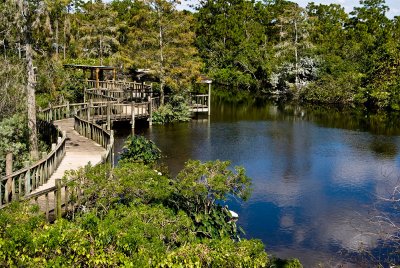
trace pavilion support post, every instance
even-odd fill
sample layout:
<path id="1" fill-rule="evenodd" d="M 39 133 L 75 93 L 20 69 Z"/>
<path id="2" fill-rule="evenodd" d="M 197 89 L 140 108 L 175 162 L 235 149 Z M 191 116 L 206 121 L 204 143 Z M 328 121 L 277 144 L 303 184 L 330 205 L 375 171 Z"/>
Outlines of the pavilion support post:
<path id="1" fill-rule="evenodd" d="M 96 84 L 96 88 L 99 88 L 99 72 L 100 72 L 99 68 L 96 68 L 95 72 L 96 78 L 95 76 Z"/>

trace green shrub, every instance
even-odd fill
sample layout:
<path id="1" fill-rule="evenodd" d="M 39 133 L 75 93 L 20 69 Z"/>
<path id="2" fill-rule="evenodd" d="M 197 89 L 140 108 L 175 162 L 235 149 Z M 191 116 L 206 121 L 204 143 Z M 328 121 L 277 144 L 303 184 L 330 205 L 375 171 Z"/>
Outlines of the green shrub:
<path id="1" fill-rule="evenodd" d="M 8 153 L 13 153 L 13 171 L 17 170 L 23 167 L 23 162 L 29 160 L 29 150 L 28 137 L 27 120 L 23 115 L 15 114 L 8 118 L 3 119 L 0 123 L 0 176 L 5 175 L 6 155 Z"/>
<path id="2" fill-rule="evenodd" d="M 182 95 L 173 95 L 168 103 L 159 107 L 153 114 L 153 123 L 158 124 L 164 124 L 174 122 L 186 122 L 190 120 L 190 110 L 188 105 L 185 99 Z"/>
<path id="3" fill-rule="evenodd" d="M 142 136 L 134 135 L 130 135 L 126 140 L 123 148 L 123 152 L 121 154 L 121 160 L 127 160 L 135 162 L 141 162 L 145 164 L 150 164 L 155 162 L 161 158 L 161 152 L 159 148 L 151 141 Z"/>
<path id="4" fill-rule="evenodd" d="M 302 267 L 297 260 L 270 262 L 263 244 L 257 240 L 236 240 L 223 231 L 217 236 L 207 236 L 199 235 L 202 227 L 207 232 L 208 225 L 198 222 L 212 222 L 207 219 L 205 211 L 211 214 L 220 213 L 223 208 L 214 206 L 207 210 L 197 205 L 184 204 L 195 199 L 204 199 L 207 193 L 214 198 L 223 198 L 226 193 L 242 197 L 248 196 L 241 185 L 246 186 L 243 171 L 233 172 L 228 169 L 228 162 L 212 162 L 202 163 L 197 161 L 189 162 L 177 180 L 169 178 L 141 163 L 123 161 L 113 170 L 107 165 L 92 167 L 88 166 L 70 174 L 84 194 L 79 206 L 86 208 L 69 220 L 61 219 L 52 224 L 46 223 L 43 215 L 38 212 L 38 207 L 22 203 L 15 203 L 0 211 L 0 266 L 11 267 L 190 267 Z M 225 221 L 223 213 L 213 217 L 214 224 L 217 219 Z M 224 226 L 215 224 L 215 230 Z M 210 183 L 203 181 L 204 175 Z M 70 190 L 75 186 L 71 181 Z M 191 212 L 187 209 L 198 209 Z M 183 180 L 183 175 L 189 179 Z"/>
<path id="5" fill-rule="evenodd" d="M 217 200 L 225 201 L 228 195 L 245 200 L 250 196 L 251 188 L 250 190 L 251 180 L 245 174 L 245 170 L 241 167 L 235 167 L 235 171 L 230 170 L 230 161 L 211 161 L 203 163 L 199 161 L 190 160 L 186 163 L 185 167 L 172 182 L 174 192 L 174 196 L 170 198 L 173 206 L 183 210 L 191 216 L 196 225 L 196 232 L 201 236 L 215 238 L 228 236 L 235 239 L 240 238 L 235 223 L 229 221 L 230 215 L 227 209 L 217 204 Z"/>

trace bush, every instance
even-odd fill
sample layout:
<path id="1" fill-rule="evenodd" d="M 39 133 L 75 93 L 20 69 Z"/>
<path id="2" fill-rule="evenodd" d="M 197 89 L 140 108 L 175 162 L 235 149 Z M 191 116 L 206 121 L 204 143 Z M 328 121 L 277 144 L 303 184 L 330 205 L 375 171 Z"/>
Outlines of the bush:
<path id="1" fill-rule="evenodd" d="M 302 267 L 297 260 L 270 262 L 263 244 L 257 240 L 233 240 L 230 235 L 223 232 L 217 237 L 199 236 L 199 225 L 193 215 L 205 214 L 200 205 L 195 213 L 178 208 L 174 205 L 179 203 L 181 208 L 187 208 L 181 203 L 193 198 L 203 198 L 203 192 L 210 191 L 210 195 L 218 198 L 227 193 L 232 193 L 243 197 L 241 188 L 243 172 L 236 173 L 227 169 L 228 162 L 212 162 L 202 163 L 195 161 L 188 164 L 181 175 L 185 174 L 191 178 L 181 184 L 177 182 L 142 164 L 123 161 L 113 170 L 107 165 L 92 167 L 88 166 L 70 174 L 84 193 L 80 206 L 87 207 L 70 220 L 62 219 L 48 225 L 43 216 L 38 211 L 38 207 L 22 203 L 15 203 L 0 211 L 0 266 L 37 267 Z M 198 175 L 202 174 L 210 180 L 209 187 L 204 188 L 196 186 L 206 185 Z M 191 189 L 195 189 L 189 198 L 179 198 L 179 194 Z M 209 212 L 218 212 L 215 205 Z M 197 185 L 190 187 L 191 182 Z"/>
<path id="2" fill-rule="evenodd" d="M 8 153 L 13 153 L 13 171 L 17 170 L 23 167 L 23 162 L 29 160 L 28 135 L 27 120 L 24 116 L 16 114 L 1 121 L 0 122 L 0 176 L 5 175 L 6 155 Z"/>
<path id="3" fill-rule="evenodd" d="M 318 80 L 311 83 L 306 87 L 303 90 L 300 95 L 300 98 L 305 101 L 313 103 L 345 104 L 349 103 L 358 102 L 364 102 L 355 94 L 360 90 L 361 80 L 361 74 L 354 72 L 348 72 L 337 77 L 332 75 L 324 75 Z"/>
<path id="4" fill-rule="evenodd" d="M 153 123 L 158 124 L 164 124 L 174 122 L 186 122 L 190 120 L 190 110 L 188 105 L 185 99 L 182 95 L 174 95 L 167 104 L 160 106 L 153 114 Z"/>
<path id="5" fill-rule="evenodd" d="M 150 164 L 155 162 L 161 158 L 161 150 L 151 141 L 142 136 L 134 135 L 130 135 L 126 140 L 123 148 L 123 152 L 121 154 L 121 160 L 127 160 L 135 162 L 141 162 L 145 164 Z"/>

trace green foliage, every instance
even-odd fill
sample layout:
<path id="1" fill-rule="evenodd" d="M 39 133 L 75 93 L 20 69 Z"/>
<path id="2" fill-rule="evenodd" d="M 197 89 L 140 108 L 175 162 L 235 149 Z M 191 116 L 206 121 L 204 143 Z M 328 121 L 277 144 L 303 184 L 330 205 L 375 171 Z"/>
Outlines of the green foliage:
<path id="1" fill-rule="evenodd" d="M 84 185 L 85 189 L 85 195 L 81 203 L 88 210 L 94 210 L 100 215 L 104 215 L 112 208 L 119 204 L 129 204 L 133 202 L 146 204 L 163 202 L 169 198 L 172 190 L 170 186 L 170 182 L 168 178 L 160 174 L 161 173 L 139 163 L 135 163 L 130 161 L 122 161 L 117 168 L 111 170 L 106 166 L 86 167 L 75 171 L 71 171 L 67 176 L 74 178 L 69 184 L 73 187 L 80 185 Z"/>
<path id="2" fill-rule="evenodd" d="M 177 184 L 176 188 L 180 191 L 177 193 L 184 198 L 191 201 L 189 206 L 194 206 L 195 212 L 203 207 L 207 213 L 209 208 L 214 204 L 216 200 L 226 200 L 227 194 L 246 200 L 250 195 L 250 189 L 251 181 L 245 174 L 245 170 L 241 167 L 235 167 L 235 173 L 227 168 L 231 165 L 229 161 L 219 161 L 219 160 L 202 163 L 196 160 L 189 160 L 186 164 L 184 169 L 176 176 L 175 183 Z"/>
<path id="3" fill-rule="evenodd" d="M 131 3 L 130 16 L 122 20 L 128 26 L 123 30 L 126 31 L 124 41 L 127 45 L 121 48 L 121 57 L 128 63 L 130 67 L 150 69 L 153 74 L 160 80 L 160 86 L 161 98 L 163 98 L 164 88 L 165 86 L 179 92 L 191 87 L 192 82 L 196 79 L 200 72 L 202 65 L 201 61 L 197 55 L 198 52 L 194 45 L 195 36 L 193 30 L 193 26 L 195 22 L 193 15 L 189 12 L 177 11 L 176 6 L 177 2 L 169 0 L 150 0 L 150 1 Z M 114 3 L 114 8 L 118 8 L 118 3 Z M 120 3 L 121 7 L 127 3 Z M 126 11 L 119 15 L 122 17 Z"/>
<path id="4" fill-rule="evenodd" d="M 295 259 L 287 260 L 277 258 L 272 260 L 271 268 L 301 268 L 303 267 L 299 260 Z"/>
<path id="5" fill-rule="evenodd" d="M 24 67 L 22 63 L 17 61 L 10 60 L 1 58 L 0 61 L 0 79 L 0 121 L 4 118 L 6 118 L 17 113 L 21 113 L 26 110 L 25 105 L 25 93 L 23 89 L 23 85 L 25 82 L 24 71 Z"/>
<path id="6" fill-rule="evenodd" d="M 361 81 L 362 75 L 356 73 L 348 72 L 337 77 L 330 75 L 325 75 L 316 81 L 312 82 L 305 88 L 301 94 L 300 98 L 308 102 L 313 103 L 345 104 L 357 102 L 363 102 L 359 99 L 356 99 L 358 90 L 361 85 Z"/>
<path id="7" fill-rule="evenodd" d="M 229 221 L 230 215 L 226 208 L 216 204 L 217 200 L 224 201 L 229 196 L 240 198 L 246 200 L 250 194 L 250 179 L 246 176 L 243 168 L 239 167 L 235 167 L 235 173 L 227 168 L 231 165 L 229 161 L 222 162 L 217 160 L 203 163 L 199 161 L 188 161 L 183 169 L 172 182 L 173 184 L 174 195 L 171 201 L 172 205 L 187 212 L 194 220 L 197 226 L 197 231 L 200 235 L 213 238 L 218 237 L 230 236 L 233 238 L 238 238 L 238 232 L 235 223 Z"/>
<path id="8" fill-rule="evenodd" d="M 161 158 L 161 152 L 159 148 L 151 141 L 142 136 L 136 135 L 131 135 L 126 139 L 121 156 L 121 160 L 127 160 L 137 162 L 142 162 L 145 164 L 150 164 L 155 162 Z"/>
<path id="9" fill-rule="evenodd" d="M 38 207 L 15 202 L 9 206 L 0 210 L 0 266 L 7 267 L 15 267 L 28 266 L 30 265 L 29 261 L 35 254 L 34 233 L 45 225 L 44 215 L 38 213 Z"/>
<path id="10" fill-rule="evenodd" d="M 142 164 L 124 161 L 112 171 L 108 166 L 86 167 L 68 174 L 74 180 L 69 182 L 71 189 L 78 186 L 84 193 L 79 212 L 69 219 L 58 220 L 52 224 L 46 223 L 43 214 L 39 213 L 38 207 L 25 203 L 14 203 L 0 211 L 0 266 L 36 267 L 74 267 L 78 266 L 91 267 L 263 267 L 301 267 L 298 261 L 279 262 L 287 266 L 280 266 L 270 261 L 261 242 L 257 240 L 233 240 L 229 234 L 221 232 L 220 235 L 212 238 L 201 235 L 196 219 L 187 211 L 176 208 L 175 204 L 185 200 L 177 196 L 180 185 L 172 179 L 162 175 Z M 227 162 L 215 162 L 216 168 L 210 169 L 212 162 L 205 164 L 192 162 L 183 172 L 189 176 L 189 168 L 197 174 L 204 173 L 213 181 L 218 177 L 231 181 L 230 177 L 239 175 L 227 170 Z M 211 183 L 220 194 L 231 192 L 217 183 Z M 210 214 L 217 213 L 217 205 L 209 210 Z M 207 165 L 209 171 L 203 171 Z M 213 179 L 209 172 L 217 177 Z M 220 171 L 224 174 L 214 174 Z M 232 187 L 232 183 L 226 184 Z"/>
<path id="11" fill-rule="evenodd" d="M 36 101 L 38 106 L 43 108 L 48 106 L 49 104 L 56 105 L 65 103 L 67 101 L 71 103 L 75 103 L 83 101 L 84 83 L 82 83 L 83 78 L 83 73 L 75 72 L 73 70 L 64 68 L 61 62 L 55 59 L 49 60 L 43 58 L 38 61 L 39 67 L 39 71 L 37 79 L 36 93 Z"/>
<path id="12" fill-rule="evenodd" d="M 241 86 L 247 89 L 251 87 L 258 87 L 265 78 L 268 68 L 268 53 L 270 46 L 266 42 L 266 38 L 262 21 L 267 21 L 271 16 L 265 10 L 265 6 L 258 4 L 254 1 L 243 1 L 245 0 L 233 1 L 217 0 L 215 1 L 200 1 L 200 7 L 196 13 L 197 21 L 196 27 L 197 43 L 201 56 L 205 62 L 208 72 L 215 78 L 217 82 L 231 86 Z"/>
<path id="13" fill-rule="evenodd" d="M 168 103 L 159 107 L 153 114 L 153 122 L 156 124 L 163 124 L 175 122 L 186 122 L 190 120 L 190 112 L 189 107 L 186 101 L 184 96 L 180 95 L 173 95 Z"/>
<path id="14" fill-rule="evenodd" d="M 120 204 L 163 204 L 177 211 L 183 211 L 192 219 L 194 227 L 193 232 L 201 237 L 213 238 L 226 237 L 239 238 L 237 227 L 235 223 L 231 221 L 231 215 L 227 209 L 216 203 L 217 200 L 226 200 L 228 195 L 238 198 L 246 199 L 250 193 L 250 179 L 245 176 L 243 168 L 236 167 L 236 173 L 228 169 L 230 162 L 213 161 L 202 163 L 198 161 L 189 161 L 183 171 L 174 179 L 169 178 L 157 171 L 138 163 L 125 160 L 120 162 L 118 167 L 112 170 L 104 166 L 82 169 L 70 172 L 68 176 L 72 177 L 71 188 L 75 185 L 85 185 L 85 196 L 81 203 L 88 211 L 93 211 L 101 217 Z"/>
<path id="15" fill-rule="evenodd" d="M 29 159 L 29 154 L 27 144 L 28 136 L 28 132 L 26 126 L 26 118 L 20 115 L 16 114 L 9 118 L 3 119 L 0 123 L 0 174 L 5 176 L 6 153 L 13 153 L 13 170 L 17 170 L 23 167 L 23 162 Z"/>
<path id="16" fill-rule="evenodd" d="M 265 253 L 263 244 L 259 241 L 255 240 L 244 240 L 239 242 L 235 242 L 228 238 L 222 238 L 224 239 L 207 240 L 203 240 L 203 243 L 194 243 L 185 245 L 168 254 L 166 258 L 159 263 L 158 267 L 185 267 L 270 267 L 269 264 L 267 254 Z"/>

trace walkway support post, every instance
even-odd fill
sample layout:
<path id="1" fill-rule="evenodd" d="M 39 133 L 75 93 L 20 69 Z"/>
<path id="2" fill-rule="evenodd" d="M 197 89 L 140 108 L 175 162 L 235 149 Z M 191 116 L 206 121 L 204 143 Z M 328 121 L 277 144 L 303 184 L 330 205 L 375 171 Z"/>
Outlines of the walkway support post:
<path id="1" fill-rule="evenodd" d="M 135 103 L 136 102 L 132 101 L 131 106 L 131 122 L 132 130 L 132 134 L 134 134 L 135 122 Z"/>
<path id="2" fill-rule="evenodd" d="M 111 167 L 114 168 L 114 147 L 112 144 L 111 153 L 110 151 L 111 159 Z M 114 130 L 111 130 L 110 133 L 110 139 L 112 142 L 113 145 L 114 143 Z"/>
<path id="3" fill-rule="evenodd" d="M 107 104 L 107 130 L 111 130 L 111 105 L 108 101 Z"/>
<path id="4" fill-rule="evenodd" d="M 151 96 L 148 96 L 148 100 L 149 104 L 148 106 L 149 122 L 149 126 L 152 126 L 152 100 Z"/>
<path id="5" fill-rule="evenodd" d="M 56 191 L 56 219 L 61 219 L 62 213 L 61 209 L 62 205 L 61 196 L 61 179 L 56 179 L 55 182 L 57 190 Z"/>
<path id="6" fill-rule="evenodd" d="M 209 85 L 208 90 L 208 116 L 212 115 L 211 114 L 211 83 L 207 84 Z"/>

